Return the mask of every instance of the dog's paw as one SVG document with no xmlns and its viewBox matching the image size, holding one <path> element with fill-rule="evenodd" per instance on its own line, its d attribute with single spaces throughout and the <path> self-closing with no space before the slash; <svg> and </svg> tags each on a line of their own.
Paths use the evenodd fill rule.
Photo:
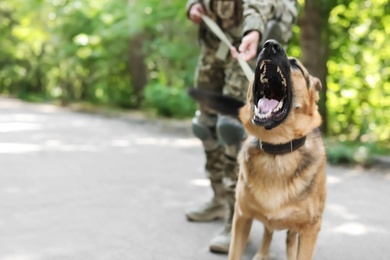
<svg viewBox="0 0 390 260">
<path fill-rule="evenodd" d="M 270 259 L 268 254 L 268 256 L 267 256 L 257 253 L 253 258 L 252 260 L 268 260 Z"/>
</svg>

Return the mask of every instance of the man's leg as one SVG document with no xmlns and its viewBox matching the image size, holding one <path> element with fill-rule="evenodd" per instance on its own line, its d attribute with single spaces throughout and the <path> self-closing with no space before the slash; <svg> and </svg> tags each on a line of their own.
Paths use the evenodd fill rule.
<svg viewBox="0 0 390 260">
<path fill-rule="evenodd" d="M 206 158 L 205 170 L 210 182 L 214 195 L 211 201 L 190 210 L 185 214 L 190 221 L 211 221 L 217 218 L 223 218 L 226 214 L 226 194 L 223 183 L 224 169 L 224 148 L 217 138 L 216 129 L 217 116 L 206 109 L 200 106 L 195 116 L 192 121 L 192 129 L 194 133 L 202 142 Z M 224 74 L 222 68 L 222 62 L 216 58 L 216 48 L 212 48 L 204 45 L 202 49 L 202 54 L 198 62 L 195 77 L 197 89 L 198 88 L 221 93 L 224 83 Z"/>
<path fill-rule="evenodd" d="M 209 179 L 214 195 L 211 201 L 197 207 L 190 209 L 186 214 L 187 219 L 191 221 L 203 222 L 204 221 L 211 221 L 220 218 L 224 218 L 226 214 L 226 195 L 223 183 L 224 169 L 224 151 L 223 147 L 219 142 L 216 137 L 215 127 L 217 119 L 217 116 L 203 113 L 198 110 L 192 121 L 192 128 L 195 135 L 202 141 L 206 157 L 206 163 L 205 168 L 207 176 Z"/>
<path fill-rule="evenodd" d="M 218 136 L 225 146 L 225 159 L 223 183 L 226 191 L 226 200 L 228 209 L 227 216 L 224 227 L 220 234 L 213 238 L 210 244 L 210 249 L 212 252 L 223 253 L 228 253 L 230 245 L 232 224 L 235 202 L 235 190 L 238 179 L 239 166 L 237 160 L 237 156 L 241 146 L 241 144 L 245 137 L 245 130 L 238 120 L 228 116 L 219 116 L 217 124 L 217 130 Z"/>
<path fill-rule="evenodd" d="M 225 159 L 224 174 L 223 181 L 225 186 L 228 209 L 225 225 L 221 233 L 212 239 L 210 246 L 211 252 L 228 253 L 230 245 L 232 222 L 234 212 L 235 200 L 235 190 L 238 178 L 239 164 L 238 166 L 237 157 L 242 143 L 246 136 L 245 130 L 240 122 L 236 119 L 229 116 L 219 115 L 217 123 L 217 133 L 218 139 L 224 144 Z M 227 63 L 225 70 L 225 86 L 223 90 L 223 94 L 245 101 L 248 87 L 248 82 L 244 73 L 235 60 L 232 60 Z M 249 64 L 253 66 L 254 61 Z"/>
</svg>

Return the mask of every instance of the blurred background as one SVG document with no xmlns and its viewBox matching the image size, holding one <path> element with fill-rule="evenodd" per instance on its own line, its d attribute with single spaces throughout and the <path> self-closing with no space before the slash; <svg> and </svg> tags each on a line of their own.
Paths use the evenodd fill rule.
<svg viewBox="0 0 390 260">
<path fill-rule="evenodd" d="M 156 260 L 223 260 L 227 256 L 208 253 L 208 242 L 219 231 L 224 221 L 208 223 L 188 223 L 184 215 L 185 209 L 202 203 L 212 194 L 203 169 L 204 160 L 200 141 L 191 134 L 190 120 L 197 106 L 187 95 L 187 89 L 193 86 L 194 71 L 199 53 L 196 27 L 186 19 L 184 0 L 0 0 L 0 260 Z M 316 255 L 320 260 L 370 259 L 390 260 L 390 224 L 388 220 L 390 199 L 390 3 L 386 0 L 299 0 L 299 18 L 294 28 L 294 36 L 287 51 L 288 55 L 300 58 L 310 72 L 321 79 L 323 86 L 320 108 L 324 121 L 322 128 L 327 144 L 328 162 L 341 165 L 327 165 L 328 195 L 326 209 Z M 285 232 L 278 232 L 274 237 L 271 259 L 285 259 Z M 252 259 L 261 240 L 261 224 L 255 223 L 252 236 L 244 259 Z M 99 114 L 72 113 L 73 109 Z M 100 114 L 120 116 L 104 117 Z"/>
<path fill-rule="evenodd" d="M 150 115 L 177 118 L 192 118 L 196 105 L 186 94 L 187 88 L 193 86 L 193 75 L 199 51 L 196 28 L 187 20 L 185 12 L 185 1 L 173 0 L 123 0 L 119 1 L 105 0 L 2 0 L 0 4 L 0 94 L 35 102 L 52 102 L 65 106 L 77 103 L 88 106 L 141 111 Z M 294 28 L 295 35 L 287 51 L 289 55 L 299 57 L 311 72 L 322 80 L 324 87 L 321 100 L 321 112 L 324 118 L 323 131 L 327 138 L 329 162 L 343 162 L 370 165 L 375 161 L 375 157 L 390 153 L 390 3 L 386 0 L 299 0 L 300 18 Z"/>
</svg>

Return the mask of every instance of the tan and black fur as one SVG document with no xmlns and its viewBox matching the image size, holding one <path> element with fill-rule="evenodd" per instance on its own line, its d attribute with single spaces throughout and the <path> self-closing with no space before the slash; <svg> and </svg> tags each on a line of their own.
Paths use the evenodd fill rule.
<svg viewBox="0 0 390 260">
<path fill-rule="evenodd" d="M 249 136 L 243 144 L 239 158 L 240 166 L 239 180 L 236 189 L 236 203 L 229 259 L 240 259 L 244 251 L 253 218 L 261 221 L 264 225 L 264 232 L 262 244 L 254 259 L 268 259 L 271 239 L 273 230 L 287 229 L 287 251 L 288 259 L 308 260 L 313 258 L 317 237 L 320 230 L 326 195 L 326 182 L 325 167 L 326 161 L 325 148 L 318 128 L 322 122 L 318 111 L 317 102 L 319 98 L 318 92 L 321 88 L 320 80 L 311 76 L 299 61 L 293 61 L 297 63 L 295 68 L 290 65 L 290 71 L 292 98 L 291 108 L 285 120 L 275 127 L 269 130 L 253 123 L 253 83 L 248 91 L 247 102 L 240 112 L 240 118 Z M 306 143 L 295 151 L 278 155 L 269 154 L 259 149 L 257 139 L 267 143 L 276 144 L 286 143 L 306 135 Z"/>
<path fill-rule="evenodd" d="M 254 81 L 249 85 L 246 104 L 239 110 L 239 117 L 249 135 L 243 143 L 239 157 L 240 169 L 238 182 L 236 188 L 236 201 L 232 232 L 232 239 L 229 252 L 229 260 L 240 260 L 245 250 L 253 219 L 260 221 L 264 224 L 264 232 L 262 244 L 254 258 L 258 260 L 269 259 L 272 234 L 274 230 L 287 230 L 287 255 L 289 260 L 309 260 L 313 258 L 318 234 L 320 230 L 326 195 L 326 179 L 325 168 L 326 160 L 324 144 L 319 129 L 321 119 L 317 105 L 321 85 L 318 79 L 310 75 L 301 63 L 293 58 L 287 58 L 283 50 L 277 43 L 271 41 L 271 46 L 265 44 L 257 64 Z M 257 102 L 262 96 L 271 95 L 274 87 L 279 89 L 279 93 L 283 92 L 285 104 L 279 114 L 263 120 L 256 116 Z M 261 143 L 267 143 L 272 145 L 285 144 L 306 136 L 304 144 L 297 149 L 279 154 L 271 154 L 261 149 Z M 264 70 L 274 68 L 265 64 L 271 63 L 280 67 L 281 73 L 287 81 L 287 87 L 276 87 L 275 78 L 281 80 L 282 76 L 275 76 Z M 256 77 L 260 77 L 262 70 L 264 75 L 271 78 L 262 85 Z"/>
</svg>

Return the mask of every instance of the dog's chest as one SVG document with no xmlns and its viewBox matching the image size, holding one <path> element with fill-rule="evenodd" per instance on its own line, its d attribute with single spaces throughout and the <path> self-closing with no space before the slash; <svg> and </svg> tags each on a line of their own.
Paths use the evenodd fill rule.
<svg viewBox="0 0 390 260">
<path fill-rule="evenodd" d="M 301 207 L 300 203 L 297 203 L 291 198 L 292 194 L 282 185 L 274 185 L 272 188 L 263 186 L 263 190 L 257 190 L 256 192 L 252 193 L 254 197 L 254 202 L 252 206 L 253 214 L 254 218 L 262 222 L 272 229 L 282 230 L 298 223 L 305 222 L 314 216 L 314 212 L 312 212 L 312 207 L 311 202 L 307 202 L 306 207 Z"/>
<path fill-rule="evenodd" d="M 247 166 L 245 171 L 247 188 L 254 198 L 255 203 L 254 207 L 257 207 L 259 211 L 267 220 L 285 220 L 294 214 L 294 216 L 301 215 L 302 211 L 299 207 L 293 206 L 295 203 L 294 201 L 297 196 L 308 183 L 304 180 L 294 180 L 294 185 L 291 185 L 290 178 L 294 175 L 295 169 L 291 169 L 291 165 L 295 165 L 295 160 L 298 159 L 294 156 L 272 157 L 264 157 L 252 156 L 247 158 Z"/>
<path fill-rule="evenodd" d="M 274 219 L 284 219 L 292 214 L 293 208 L 284 206 L 289 203 L 289 195 L 285 188 L 283 188 L 283 185 L 275 185 L 275 183 L 271 186 L 267 187 L 267 185 L 262 185 L 261 189 L 255 189 L 257 190 L 252 189 L 252 193 L 255 199 L 257 205 L 257 209 L 263 214 L 265 218 L 269 220 Z"/>
</svg>

